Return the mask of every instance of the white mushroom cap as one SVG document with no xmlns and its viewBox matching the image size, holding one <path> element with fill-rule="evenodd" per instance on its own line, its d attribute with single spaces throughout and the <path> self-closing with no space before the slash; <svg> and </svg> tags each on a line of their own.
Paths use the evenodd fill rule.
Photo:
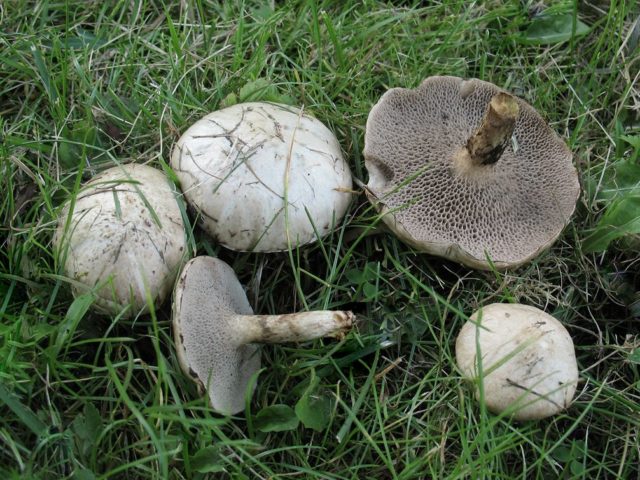
<svg viewBox="0 0 640 480">
<path fill-rule="evenodd" d="M 516 420 L 540 419 L 558 413 L 571 403 L 577 386 L 578 371 L 573 342 L 565 327 L 553 317 L 534 307 L 517 304 L 502 304 L 496 303 L 484 307 L 474 313 L 461 329 L 456 342 L 456 357 L 458 366 L 467 378 L 482 382 L 486 406 L 495 413 L 510 411 Z M 482 378 L 477 357 L 478 348 L 481 356 Z"/>
<path fill-rule="evenodd" d="M 255 342 L 270 343 L 304 341 L 326 336 L 341 336 L 352 327 L 354 316 L 349 312 L 321 311 L 282 315 L 254 315 L 242 287 L 230 266 L 216 258 L 201 256 L 193 259 L 186 264 L 175 288 L 173 318 L 174 336 L 178 359 L 182 369 L 198 384 L 201 390 L 207 389 L 212 409 L 225 414 L 236 414 L 245 408 L 245 396 L 251 377 L 260 369 L 260 353 Z"/>
<path fill-rule="evenodd" d="M 75 297 L 97 287 L 95 307 L 104 313 L 118 314 L 129 304 L 128 316 L 134 314 L 147 306 L 146 291 L 158 307 L 170 292 L 185 255 L 186 235 L 181 213 L 174 191 L 165 175 L 159 170 L 144 165 L 129 164 L 106 169 L 86 184 L 77 195 L 68 226 L 70 202 L 60 212 L 54 243 L 64 264 L 64 273 L 72 279 L 72 290 Z"/>
<path fill-rule="evenodd" d="M 454 77 L 429 77 L 415 90 L 395 88 L 386 92 L 370 112 L 366 127 L 364 157 L 369 176 L 368 191 L 370 199 L 384 215 L 382 220 L 404 241 L 422 251 L 451 259 L 476 268 L 490 268 L 487 255 L 497 268 L 515 267 L 531 259 L 554 242 L 573 213 L 579 193 L 578 179 L 569 149 L 530 105 L 490 83 L 475 79 L 465 80 Z M 484 125 L 491 134 L 491 121 L 486 122 L 492 101 L 501 97 L 512 97 L 512 104 L 504 108 L 504 115 L 516 115 L 509 128 L 501 129 L 499 157 L 495 163 L 470 161 L 469 146 L 474 135 L 491 144 L 493 139 L 477 134 Z"/>
<path fill-rule="evenodd" d="M 172 154 L 171 165 L 180 179 L 182 189 L 188 201 L 202 216 L 203 228 L 227 248 L 242 251 L 279 251 L 311 242 L 327 234 L 344 215 L 351 198 L 352 178 L 336 138 L 321 122 L 296 108 L 278 104 L 257 102 L 239 104 L 208 114 L 190 127 L 177 142 Z"/>
</svg>

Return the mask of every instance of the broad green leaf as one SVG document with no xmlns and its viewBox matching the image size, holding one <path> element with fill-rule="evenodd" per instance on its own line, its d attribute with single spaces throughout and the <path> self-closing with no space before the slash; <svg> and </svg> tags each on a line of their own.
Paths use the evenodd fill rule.
<svg viewBox="0 0 640 480">
<path fill-rule="evenodd" d="M 69 48 L 80 48 L 89 47 L 92 49 L 100 47 L 106 44 L 107 40 L 106 38 L 98 37 L 89 31 L 79 27 L 75 31 L 77 32 L 77 36 L 73 37 L 69 37 L 65 39 L 66 46 Z"/>
<path fill-rule="evenodd" d="M 200 473 L 209 473 L 220 472 L 224 470 L 224 466 L 220 450 L 217 446 L 212 445 L 203 448 L 196 452 L 190 459 L 192 469 Z"/>
<path fill-rule="evenodd" d="M 269 99 L 274 96 L 277 96 L 277 92 L 274 86 L 269 81 L 259 78 L 254 81 L 246 83 L 239 91 L 239 95 L 240 101 L 261 100 Z"/>
<path fill-rule="evenodd" d="M 376 262 L 368 262 L 366 265 L 363 273 L 366 279 L 367 280 L 372 282 L 375 281 L 375 280 L 377 276 L 378 266 Z"/>
<path fill-rule="evenodd" d="M 330 422 L 333 404 L 332 399 L 322 394 L 309 394 L 300 399 L 296 406 L 296 414 L 305 427 L 318 431 L 324 430 Z"/>
<path fill-rule="evenodd" d="M 352 269 L 348 270 L 345 274 L 349 280 L 351 282 L 357 285 L 361 285 L 368 281 L 370 282 L 374 282 L 377 275 L 377 264 L 374 262 L 368 262 L 362 271 L 357 269 Z"/>
<path fill-rule="evenodd" d="M 77 121 L 73 128 L 66 126 L 62 129 L 61 135 L 58 144 L 58 159 L 64 166 L 69 168 L 76 167 L 82 158 L 98 156 L 100 153 L 99 144 L 97 136 L 97 130 L 92 121 L 86 120 Z"/>
<path fill-rule="evenodd" d="M 553 450 L 552 456 L 559 462 L 565 463 L 569 462 L 572 458 L 572 448 L 564 446 L 560 446 Z"/>
<path fill-rule="evenodd" d="M 407 311 L 405 315 L 402 327 L 402 331 L 412 343 L 420 340 L 424 335 L 427 330 L 428 323 L 423 315 L 409 311 Z"/>
<path fill-rule="evenodd" d="M 224 108 L 229 107 L 238 103 L 238 99 L 236 94 L 232 92 L 231 92 L 222 99 L 221 103 L 221 107 Z"/>
<path fill-rule="evenodd" d="M 613 199 L 627 195 L 640 195 L 640 164 L 623 160 L 615 163 L 605 172 L 606 178 L 604 185 L 598 193 L 598 200 L 605 201 L 612 201 Z"/>
<path fill-rule="evenodd" d="M 102 430 L 102 419 L 96 407 L 91 403 L 86 403 L 83 414 L 77 416 L 72 425 L 72 428 L 81 441 L 89 446 L 94 445 Z"/>
<path fill-rule="evenodd" d="M 330 422 L 330 418 L 332 406 L 332 400 L 326 396 L 318 393 L 317 388 L 320 380 L 314 375 L 309 385 L 295 407 L 295 411 L 296 415 L 306 428 L 310 428 L 317 431 L 321 431 L 325 429 Z"/>
<path fill-rule="evenodd" d="M 275 85 L 264 79 L 260 78 L 246 83 L 240 90 L 237 95 L 231 91 L 221 102 L 221 107 L 228 107 L 240 102 L 263 101 L 292 105 L 296 104 L 295 100 L 290 97 L 279 92 Z"/>
<path fill-rule="evenodd" d="M 72 480 L 95 480 L 96 478 L 95 474 L 90 470 L 85 468 L 80 468 L 73 473 Z"/>
<path fill-rule="evenodd" d="M 585 472 L 585 467 L 583 463 L 579 461 L 575 460 L 572 460 L 570 464 L 570 469 L 572 474 L 576 477 L 583 477 L 583 476 Z"/>
<path fill-rule="evenodd" d="M 252 18 L 258 21 L 266 21 L 273 15 L 274 11 L 273 7 L 266 2 L 259 6 L 252 9 L 251 14 Z"/>
<path fill-rule="evenodd" d="M 632 363 L 639 364 L 640 364 L 640 348 L 635 348 L 630 354 L 628 358 L 628 361 Z"/>
<path fill-rule="evenodd" d="M 635 234 L 640 234 L 640 196 L 626 196 L 612 203 L 600 220 L 595 228 L 595 231 L 583 241 L 583 250 L 588 253 L 605 251 L 610 243 L 610 242 L 626 235 Z"/>
<path fill-rule="evenodd" d="M 266 407 L 259 411 L 255 418 L 255 425 L 256 429 L 262 432 L 276 432 L 292 430 L 298 427 L 299 421 L 293 409 L 286 405 L 278 404 L 272 406 Z"/>
<path fill-rule="evenodd" d="M 620 135 L 619 139 L 620 138 L 633 147 L 637 149 L 640 149 L 640 135 Z"/>
<path fill-rule="evenodd" d="M 574 24 L 574 18 L 571 13 L 559 15 L 543 15 L 534 18 L 524 34 L 519 37 L 519 41 L 524 44 L 551 44 L 560 43 L 572 39 Z M 575 33 L 575 37 L 583 36 L 590 31 L 590 27 L 576 18 Z"/>
<path fill-rule="evenodd" d="M 365 298 L 369 300 L 374 299 L 376 298 L 378 294 L 378 290 L 376 286 L 371 283 L 367 282 L 363 285 L 363 292 L 365 296 Z"/>
<path fill-rule="evenodd" d="M 82 145 L 86 145 L 88 147 L 95 147 L 97 144 L 97 131 L 96 127 L 94 123 L 88 120 L 84 119 L 76 123 L 74 127 L 71 131 L 72 139 Z"/>
<path fill-rule="evenodd" d="M 346 277 L 349 281 L 354 284 L 359 285 L 365 282 L 366 278 L 364 272 L 361 271 L 357 269 L 350 269 L 345 272 Z"/>
</svg>

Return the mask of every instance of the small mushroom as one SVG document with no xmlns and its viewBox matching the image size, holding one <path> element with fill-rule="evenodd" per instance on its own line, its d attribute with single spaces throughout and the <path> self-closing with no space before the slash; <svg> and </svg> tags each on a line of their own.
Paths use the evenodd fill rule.
<svg viewBox="0 0 640 480">
<path fill-rule="evenodd" d="M 147 290 L 156 306 L 160 305 L 171 290 L 185 254 L 186 234 L 181 213 L 174 191 L 165 175 L 156 169 L 145 165 L 127 164 L 108 169 L 91 179 L 78 193 L 70 213 L 71 201 L 62 208 L 53 241 L 64 267 L 65 274 L 73 280 L 71 284 L 74 297 L 93 289 L 97 297 L 94 305 L 99 312 L 115 314 L 130 306 L 125 315 L 133 315 L 147 306 Z"/>
<path fill-rule="evenodd" d="M 351 199 L 352 177 L 335 136 L 321 122 L 299 109 L 279 104 L 254 102 L 239 104 L 208 114 L 190 127 L 178 141 L 172 152 L 171 165 L 178 176 L 187 201 L 200 213 L 204 229 L 226 247 L 238 251 L 280 251 L 308 243 L 327 234 L 344 215 Z"/>
<path fill-rule="evenodd" d="M 568 407 L 574 396 L 578 379 L 578 371 L 573 342 L 565 327 L 553 317 L 534 307 L 518 304 L 502 304 L 496 303 L 484 307 L 474 313 L 461 329 L 455 345 L 457 363 L 464 376 L 476 382 L 482 382 L 483 398 L 488 409 L 495 413 L 508 412 L 515 420 L 534 420 L 553 415 Z M 481 396 L 477 387 L 476 396 Z M 480 354 L 481 362 L 477 361 Z"/>
<path fill-rule="evenodd" d="M 305 341 L 327 336 L 340 337 L 351 328 L 354 318 L 352 312 L 334 311 L 318 311 L 279 315 L 254 315 L 243 289 L 231 267 L 219 259 L 202 256 L 193 259 L 185 265 L 174 292 L 173 322 L 174 334 L 178 359 L 182 369 L 197 383 L 201 391 L 208 391 L 211 407 L 222 414 L 236 414 L 245 408 L 245 395 L 251 378 L 260 368 L 260 351 L 256 343 L 272 343 Z"/>
<path fill-rule="evenodd" d="M 383 215 L 383 221 L 401 239 L 419 250 L 444 257 L 480 269 L 515 267 L 529 261 L 554 242 L 573 213 L 580 189 L 570 150 L 530 105 L 490 83 L 475 79 L 465 80 L 455 77 L 438 76 L 428 78 L 415 90 L 397 88 L 387 91 L 370 112 L 366 127 L 364 157 L 369 176 L 367 195 Z"/>
</svg>

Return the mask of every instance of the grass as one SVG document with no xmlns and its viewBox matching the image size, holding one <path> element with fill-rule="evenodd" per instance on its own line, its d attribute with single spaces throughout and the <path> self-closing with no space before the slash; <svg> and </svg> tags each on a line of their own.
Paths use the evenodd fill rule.
<svg viewBox="0 0 640 480">
<path fill-rule="evenodd" d="M 638 8 L 634 1 L 550 2 L 552 13 L 573 13 L 592 28 L 587 35 L 561 43 L 530 45 L 520 41 L 531 21 L 535 2 L 391 2 L 367 1 L 210 2 L 205 0 L 157 2 L 7 1 L 0 3 L 0 470 L 8 478 L 291 478 L 328 479 L 375 478 L 638 478 L 640 474 L 640 323 L 632 307 L 640 289 L 639 249 L 633 242 L 615 242 L 600 254 L 582 252 L 582 242 L 596 224 L 605 205 L 596 201 L 598 189 L 614 161 L 634 154 L 618 138 L 640 132 Z M 74 300 L 50 244 L 57 216 L 65 199 L 77 192 L 81 181 L 117 161 L 165 165 L 174 142 L 191 122 L 235 97 L 250 98 L 252 85 L 270 85 L 269 91 L 309 110 L 336 132 L 355 177 L 367 181 L 362 154 L 365 121 L 371 107 L 388 87 L 415 87 L 426 76 L 442 74 L 484 78 L 512 91 L 536 107 L 572 148 L 584 187 L 576 213 L 558 243 L 528 265 L 500 274 L 473 270 L 413 251 L 389 235 L 367 236 L 358 233 L 379 220 L 361 195 L 355 200 L 344 223 L 321 244 L 282 254 L 239 254 L 222 249 L 196 228 L 191 237 L 192 253 L 218 255 L 235 268 L 257 312 L 273 313 L 322 308 L 352 308 L 360 319 L 358 329 L 344 340 L 266 347 L 257 389 L 246 414 L 227 419 L 212 413 L 178 366 L 170 330 L 170 305 L 131 320 L 85 313 L 86 299 Z M 544 309 L 566 324 L 575 342 L 582 377 L 574 404 L 560 415 L 538 422 L 515 423 L 480 408 L 455 368 L 453 347 L 458 329 L 477 306 L 495 301 L 518 301 Z M 257 412 L 271 405 L 297 405 L 314 374 L 318 380 L 314 395 L 330 405 L 327 428 L 318 432 L 300 425 L 292 430 L 265 433 L 256 428 Z"/>
</svg>

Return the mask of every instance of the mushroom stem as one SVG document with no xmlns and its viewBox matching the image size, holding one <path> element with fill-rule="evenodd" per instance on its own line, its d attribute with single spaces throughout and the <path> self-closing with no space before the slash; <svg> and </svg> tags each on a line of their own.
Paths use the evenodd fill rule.
<svg viewBox="0 0 640 480">
<path fill-rule="evenodd" d="M 508 145 L 514 130 L 519 111 L 518 103 L 512 95 L 502 92 L 493 96 L 488 106 L 484 117 L 480 126 L 473 136 L 468 139 L 466 147 L 470 155 L 472 164 L 476 166 L 493 164 L 499 160 Z"/>
<path fill-rule="evenodd" d="M 305 341 L 323 337 L 340 337 L 352 327 L 354 319 L 353 312 L 335 311 L 313 311 L 279 315 L 235 315 L 231 321 L 235 323 L 236 330 L 242 343 L 276 343 Z"/>
</svg>

